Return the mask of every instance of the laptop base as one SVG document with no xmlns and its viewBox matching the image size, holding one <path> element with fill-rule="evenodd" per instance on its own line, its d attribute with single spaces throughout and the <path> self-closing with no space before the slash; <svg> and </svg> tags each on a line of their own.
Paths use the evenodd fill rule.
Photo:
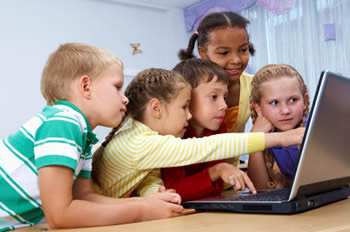
<svg viewBox="0 0 350 232">
<path fill-rule="evenodd" d="M 350 187 L 345 187 L 336 190 L 307 197 L 300 199 L 296 199 L 291 201 L 273 202 L 247 202 L 239 201 L 241 202 L 234 201 L 234 205 L 232 201 L 230 201 L 221 199 L 217 201 L 211 201 L 207 202 L 198 200 L 199 201 L 192 201 L 184 202 L 183 205 L 186 208 L 192 208 L 200 212 L 208 212 L 212 211 L 248 213 L 252 213 L 279 214 L 293 214 L 303 212 L 312 209 L 334 202 L 348 198 L 350 195 Z"/>
</svg>

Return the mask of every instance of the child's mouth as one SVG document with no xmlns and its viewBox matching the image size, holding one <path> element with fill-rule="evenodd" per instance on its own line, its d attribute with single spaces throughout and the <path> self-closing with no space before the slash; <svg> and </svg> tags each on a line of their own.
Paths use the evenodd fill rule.
<svg viewBox="0 0 350 232">
<path fill-rule="evenodd" d="M 230 75 L 237 75 L 241 73 L 241 69 L 225 69 L 226 73 Z"/>
</svg>

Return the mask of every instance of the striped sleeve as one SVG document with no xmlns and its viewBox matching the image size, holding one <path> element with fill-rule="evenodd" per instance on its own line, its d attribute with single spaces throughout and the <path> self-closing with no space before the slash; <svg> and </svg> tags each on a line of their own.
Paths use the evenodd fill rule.
<svg viewBox="0 0 350 232">
<path fill-rule="evenodd" d="M 171 136 L 152 136 L 149 138 L 145 137 L 143 145 L 145 148 L 144 156 L 136 156 L 138 160 L 138 169 L 144 169 L 166 167 L 182 166 L 215 160 L 224 159 L 264 150 L 265 146 L 265 138 L 264 133 L 225 133 L 202 138 L 194 138 L 182 140 L 182 139 Z"/>
<path fill-rule="evenodd" d="M 159 188 L 162 186 L 164 186 L 164 184 L 161 178 L 160 169 L 155 169 L 147 175 L 147 176 L 137 188 L 137 194 L 140 196 L 145 196 L 153 194 L 157 192 L 159 192 Z"/>
<path fill-rule="evenodd" d="M 92 154 L 90 149 L 89 153 L 90 154 L 81 161 L 82 163 L 82 168 L 80 172 L 79 173 L 78 177 L 86 178 L 90 178 L 91 174 L 92 166 Z M 91 146 L 90 147 L 91 149 Z"/>
<path fill-rule="evenodd" d="M 148 136 L 144 134 L 133 138 L 121 135 L 111 141 L 111 153 L 117 155 L 117 159 L 128 163 L 132 167 L 139 170 L 190 165 L 191 164 L 230 158 L 263 150 L 265 149 L 265 137 L 264 133 L 225 133 L 202 138 L 181 139 L 170 136 L 164 136 L 152 134 Z"/>
<path fill-rule="evenodd" d="M 42 124 L 40 128 L 38 129 L 35 137 L 34 150 L 36 162 L 36 165 L 38 169 L 44 166 L 51 165 L 60 165 L 75 169 L 77 165 L 77 162 L 82 152 L 82 148 L 83 142 L 82 133 L 80 125 L 76 119 L 63 115 L 57 115 L 50 118 Z"/>
</svg>

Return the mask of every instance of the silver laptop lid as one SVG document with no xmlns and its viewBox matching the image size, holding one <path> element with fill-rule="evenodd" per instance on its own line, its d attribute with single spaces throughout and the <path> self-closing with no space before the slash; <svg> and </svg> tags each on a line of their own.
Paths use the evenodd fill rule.
<svg viewBox="0 0 350 232">
<path fill-rule="evenodd" d="M 299 163 L 294 178 L 289 197 L 289 200 L 300 197 L 318 193 L 324 192 L 350 184 L 350 79 L 326 70 L 321 75 L 319 82 L 310 112 L 309 121 L 301 148 Z"/>
</svg>

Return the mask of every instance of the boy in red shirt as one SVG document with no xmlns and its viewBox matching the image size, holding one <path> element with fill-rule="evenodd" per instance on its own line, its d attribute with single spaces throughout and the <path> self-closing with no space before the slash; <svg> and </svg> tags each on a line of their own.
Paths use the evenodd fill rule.
<svg viewBox="0 0 350 232">
<path fill-rule="evenodd" d="M 212 62 L 195 58 L 184 60 L 175 66 L 173 70 L 182 74 L 192 87 L 192 93 L 190 107 L 192 118 L 189 122 L 189 126 L 183 138 L 203 137 L 221 133 L 226 133 L 227 129 L 223 122 L 227 106 L 225 101 L 228 91 L 227 87 L 228 79 L 226 72 L 219 66 Z M 161 171 L 164 184 L 166 189 L 174 189 L 177 193 L 181 195 L 183 201 L 193 200 L 205 197 L 218 195 L 224 190 L 224 182 L 232 185 L 235 190 L 242 190 L 248 187 L 252 192 L 256 191 L 248 176 L 238 168 L 222 160 L 191 165 L 183 167 L 175 167 L 162 169 Z"/>
</svg>

